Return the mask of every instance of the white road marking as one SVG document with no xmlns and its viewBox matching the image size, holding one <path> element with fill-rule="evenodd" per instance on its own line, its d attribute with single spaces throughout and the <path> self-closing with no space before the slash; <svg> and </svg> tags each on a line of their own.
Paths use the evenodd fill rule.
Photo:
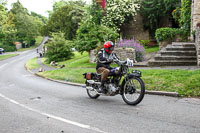
<svg viewBox="0 0 200 133">
<path fill-rule="evenodd" d="M 1 97 L 6 100 L 8 100 L 8 101 L 17 105 L 28 110 L 39 114 L 47 117 L 52 118 L 56 120 L 61 121 L 65 123 L 80 127 L 81 128 L 82 128 L 94 131 L 101 133 L 108 133 L 106 132 L 105 132 L 97 128 L 93 127 L 92 127 L 89 125 L 82 124 L 74 121 L 69 120 L 56 116 L 46 113 L 43 112 L 29 107 L 25 105 L 18 103 L 18 102 L 11 99 L 7 97 L 0 93 L 0 97 Z"/>
<path fill-rule="evenodd" d="M 6 66 L 8 63 L 2 65 L 1 64 L 0 69 Z"/>
</svg>

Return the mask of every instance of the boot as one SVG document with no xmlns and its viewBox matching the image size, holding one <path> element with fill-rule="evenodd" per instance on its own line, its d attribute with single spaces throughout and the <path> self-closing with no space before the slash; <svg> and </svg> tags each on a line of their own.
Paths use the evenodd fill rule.
<svg viewBox="0 0 200 133">
<path fill-rule="evenodd" d="M 102 81 L 101 84 L 100 89 L 99 87 L 98 93 L 105 93 L 106 89 L 105 91 L 105 86 L 104 85 L 105 81 Z"/>
</svg>

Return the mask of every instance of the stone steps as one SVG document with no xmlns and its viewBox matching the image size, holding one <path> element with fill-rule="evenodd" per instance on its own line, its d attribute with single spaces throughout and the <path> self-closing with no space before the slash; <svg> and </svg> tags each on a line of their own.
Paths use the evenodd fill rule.
<svg viewBox="0 0 200 133">
<path fill-rule="evenodd" d="M 189 43 L 185 42 L 172 42 L 172 46 L 177 46 L 190 47 L 195 47 L 195 44 L 193 43 L 187 42 Z M 171 44 L 170 43 L 170 45 L 171 45 Z"/>
<path fill-rule="evenodd" d="M 167 55 L 172 56 L 196 56 L 196 51 L 178 51 L 172 50 L 174 51 L 160 51 L 161 56 L 169 56 Z"/>
<path fill-rule="evenodd" d="M 196 50 L 194 43 L 177 42 L 173 42 L 172 45 L 168 45 L 156 54 L 155 57 L 148 62 L 149 66 L 186 66 L 197 65 L 197 61 Z"/>
<path fill-rule="evenodd" d="M 184 61 L 180 60 L 151 60 L 148 62 L 149 66 L 192 66 L 197 65 L 197 61 L 195 60 L 182 60 Z"/>
<path fill-rule="evenodd" d="M 166 48 L 167 51 L 195 51 L 196 50 L 195 46 L 191 47 L 178 46 L 168 45 Z"/>
<path fill-rule="evenodd" d="M 154 58 L 156 59 L 154 60 L 196 60 L 196 56 L 174 56 L 172 55 L 168 56 L 170 55 L 166 56 L 161 56 L 161 54 L 157 54 Z"/>
</svg>

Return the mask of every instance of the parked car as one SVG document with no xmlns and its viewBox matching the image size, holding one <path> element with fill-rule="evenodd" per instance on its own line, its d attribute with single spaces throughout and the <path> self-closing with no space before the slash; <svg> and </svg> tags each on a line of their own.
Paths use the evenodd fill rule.
<svg viewBox="0 0 200 133">
<path fill-rule="evenodd" d="M 4 51 L 4 49 L 2 48 L 0 48 L 0 53 L 1 55 Z"/>
</svg>

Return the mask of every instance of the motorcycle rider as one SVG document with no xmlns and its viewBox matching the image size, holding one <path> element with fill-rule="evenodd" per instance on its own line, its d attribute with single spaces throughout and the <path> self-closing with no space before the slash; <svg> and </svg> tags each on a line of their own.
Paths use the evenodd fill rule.
<svg viewBox="0 0 200 133">
<path fill-rule="evenodd" d="M 108 76 L 110 73 L 114 73 L 115 72 L 115 68 L 110 67 L 110 65 L 114 60 L 118 62 L 119 62 L 119 60 L 116 55 L 112 53 L 114 49 L 115 46 L 113 42 L 111 41 L 109 41 L 104 44 L 104 48 L 99 51 L 98 53 L 98 57 L 96 69 L 98 74 L 101 74 L 101 85 L 98 92 L 101 93 L 105 93 L 105 89 L 104 85 Z"/>
</svg>

